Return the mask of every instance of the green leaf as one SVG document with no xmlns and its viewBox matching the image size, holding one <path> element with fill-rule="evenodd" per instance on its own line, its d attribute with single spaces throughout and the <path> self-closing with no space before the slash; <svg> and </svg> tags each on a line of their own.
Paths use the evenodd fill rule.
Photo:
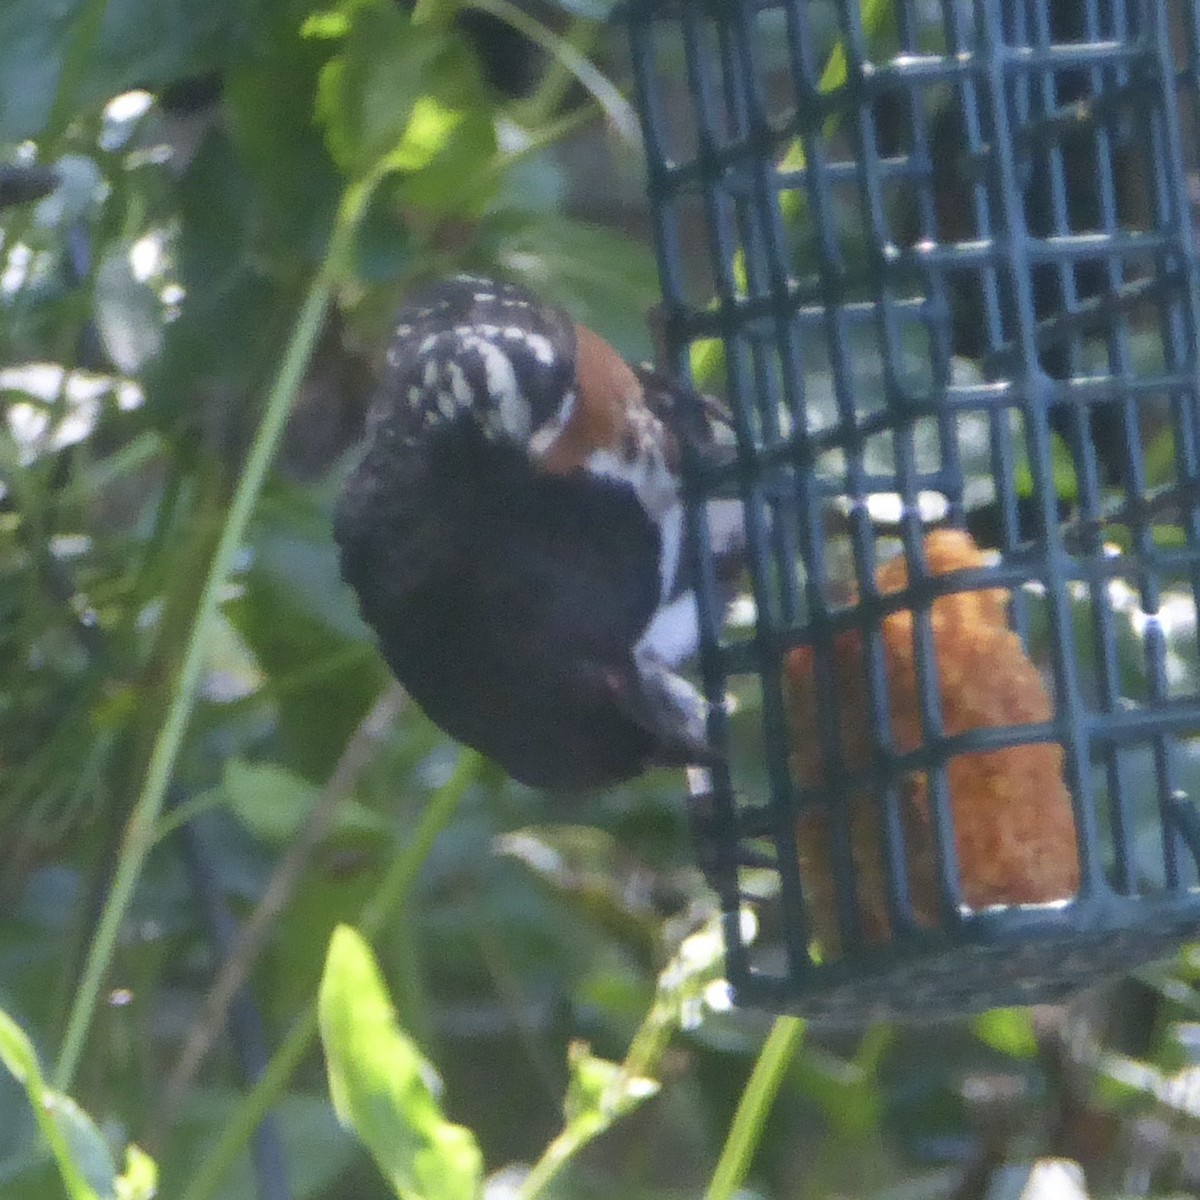
<svg viewBox="0 0 1200 1200">
<path fill-rule="evenodd" d="M 577 321 L 601 332 L 628 358 L 645 357 L 651 350 L 647 333 L 647 314 L 660 298 L 653 258 L 647 246 L 626 234 L 600 226 L 542 214 L 510 214 L 491 222 L 487 233 L 497 241 L 490 255 L 508 274 L 526 283 L 548 301 L 565 306 Z"/>
<path fill-rule="evenodd" d="M 352 593 L 340 583 L 327 511 L 289 493 L 266 498 L 259 510 L 254 540 L 255 562 L 242 578 L 243 594 L 225 604 L 224 611 L 266 675 L 277 685 L 290 678 L 299 682 L 275 690 L 280 736 L 278 756 L 309 779 L 324 779 L 338 759 L 347 740 L 378 694 L 385 671 L 356 613 Z"/>
<path fill-rule="evenodd" d="M 376 192 L 356 232 L 353 265 L 355 275 L 361 283 L 376 284 L 398 280 L 412 267 L 415 245 L 411 230 L 390 189 L 382 186 Z"/>
<path fill-rule="evenodd" d="M 248 173 L 240 151 L 223 129 L 210 129 L 176 186 L 177 224 L 173 239 L 173 275 L 185 293 L 178 318 L 164 326 L 162 353 L 148 367 L 144 377 L 148 411 L 164 429 L 178 420 L 195 421 L 199 395 L 236 395 L 259 387 L 286 338 L 286 323 L 297 295 L 292 286 L 295 271 L 302 267 L 307 247 L 295 234 L 286 261 L 274 275 L 264 272 L 268 264 L 257 244 L 256 231 L 271 226 L 270 214 L 264 210 L 261 190 Z M 310 197 L 302 190 L 292 204 L 304 210 Z"/>
<path fill-rule="evenodd" d="M 319 72 L 329 57 L 329 46 L 300 40 L 292 29 L 283 28 L 274 35 L 262 56 L 233 69 L 225 79 L 222 104 L 227 115 L 230 139 L 237 148 L 246 173 L 256 183 L 264 207 L 269 210 L 258 231 L 269 240 L 273 251 L 319 262 L 334 216 L 341 182 L 321 132 L 312 121 Z"/>
<path fill-rule="evenodd" d="M 186 315 L 194 319 L 196 305 L 220 306 L 244 269 L 243 260 L 251 253 L 257 196 L 237 144 L 222 130 L 215 130 L 204 138 L 180 179 L 176 192 L 181 222 L 176 261 L 181 283 L 187 288 Z"/>
<path fill-rule="evenodd" d="M 975 1035 L 988 1046 L 1011 1057 L 1028 1059 L 1036 1055 L 1038 1047 L 1029 1011 L 1018 1008 L 991 1009 L 974 1019 L 973 1026 Z"/>
<path fill-rule="evenodd" d="M 1055 496 L 1061 501 L 1074 501 L 1078 499 L 1079 491 L 1072 452 L 1059 434 L 1051 433 L 1051 472 Z M 1024 497 L 1033 495 L 1034 489 L 1033 473 L 1027 454 L 1027 445 L 1022 442 L 1017 445 L 1018 457 L 1015 473 L 1015 482 L 1018 495 Z"/>
<path fill-rule="evenodd" d="M 115 1167 L 106 1141 L 89 1116 L 70 1098 L 46 1087 L 34 1047 L 27 1036 L 7 1014 L 0 1010 L 0 1060 L 19 1083 L 23 1085 L 43 1136 L 53 1154 L 68 1195 L 74 1200 L 117 1200 Z"/>
<path fill-rule="evenodd" d="M 564 1106 L 566 1123 L 588 1137 L 597 1136 L 617 1120 L 658 1092 L 660 1085 L 655 1079 L 628 1074 L 623 1065 L 593 1056 L 584 1041 L 575 1041 L 569 1046 L 568 1061 L 570 1076 Z"/>
<path fill-rule="evenodd" d="M 63 1136 L 70 1159 L 86 1180 L 89 1186 L 101 1200 L 112 1200 L 116 1195 L 116 1168 L 106 1139 L 86 1112 L 68 1096 L 46 1089 L 43 1093 L 42 1103 Z"/>
<path fill-rule="evenodd" d="M 400 142 L 388 159 L 389 166 L 400 171 L 417 171 L 427 166 L 442 148 L 464 118 L 463 111 L 443 105 L 436 97 L 426 95 L 417 98 L 412 108 L 411 115 Z"/>
<path fill-rule="evenodd" d="M 40 0 L 15 0 L 0 7 L 0 75 L 4 80 L 4 86 L 0 91 L 0 142 L 16 142 L 36 134 L 49 114 L 53 102 L 59 69 L 62 41 L 72 13 L 62 14 L 57 21 L 50 20 Z"/>
<path fill-rule="evenodd" d="M 1153 436 L 1144 452 L 1144 471 L 1147 485 L 1151 487 L 1174 482 L 1178 459 L 1176 444 L 1175 430 L 1168 425 L 1159 429 Z"/>
<path fill-rule="evenodd" d="M 466 70 L 446 70 L 442 84 L 451 83 L 452 106 L 430 96 L 419 99 L 404 139 L 389 165 L 401 168 L 404 162 L 415 164 L 405 170 L 399 186 L 399 201 L 405 209 L 424 209 L 443 219 L 454 214 L 482 215 L 494 199 L 499 179 L 487 169 L 496 154 L 495 126 L 490 111 L 481 103 L 463 105 L 464 98 L 477 89 L 475 77 Z"/>
<path fill-rule="evenodd" d="M 445 1120 L 431 1087 L 434 1071 L 398 1024 L 377 965 L 367 942 L 353 929 L 340 925 L 332 936 L 319 992 L 318 1009 L 331 1097 L 340 1120 L 356 1132 L 401 1200 L 471 1200 L 481 1194 L 482 1157 L 472 1132 Z"/>
<path fill-rule="evenodd" d="M 152 1200 L 156 1194 L 158 1185 L 157 1168 L 155 1161 L 135 1145 L 131 1144 L 126 1149 L 125 1171 L 116 1181 L 116 1200 Z"/>
<path fill-rule="evenodd" d="M 353 6 L 342 52 L 321 70 L 316 103 L 317 116 L 324 128 L 330 152 L 341 167 L 352 175 L 363 177 L 400 146 L 409 127 L 414 107 L 427 88 L 434 64 L 447 47 L 446 37 L 427 26 L 415 26 L 398 7 L 380 0 L 370 0 Z"/>
<path fill-rule="evenodd" d="M 73 112 L 99 106 L 115 95 L 135 87 L 153 89 L 185 77 L 201 75 L 229 59 L 246 34 L 246 22 L 257 5 L 251 0 L 217 0 L 198 6 L 190 0 L 106 0 L 98 39 L 73 67 Z M 88 0 L 66 0 L 49 6 L 41 0 L 6 0 L 0 7 L 0 116 L 0 143 L 38 137 L 49 117 L 60 82 L 65 46 L 88 5 Z"/>
<path fill-rule="evenodd" d="M 595 826 L 562 824 L 526 827 L 497 837 L 492 849 L 523 863 L 529 871 L 543 880 L 591 925 L 606 930 L 628 943 L 643 943 L 648 948 L 657 944 L 659 918 L 638 883 L 646 866 L 630 857 L 626 847 L 611 834 Z"/>
<path fill-rule="evenodd" d="M 264 841 L 282 844 L 294 837 L 318 796 L 320 789 L 304 778 L 276 764 L 252 764 L 236 758 L 227 763 L 222 788 L 228 807 L 253 834 Z M 341 831 L 354 830 L 385 834 L 391 830 L 387 821 L 361 804 L 347 800 L 340 804 L 334 828 Z"/>
<path fill-rule="evenodd" d="M 40 1070 L 32 1043 L 12 1018 L 0 1010 L 0 1060 L 17 1081 L 28 1088 L 32 1080 L 40 1083 Z"/>
<path fill-rule="evenodd" d="M 865 1068 L 856 1061 L 847 1061 L 841 1057 L 818 1047 L 811 1047 L 796 1059 L 793 1070 L 799 1089 L 820 1107 L 826 1120 L 843 1136 L 849 1139 L 862 1139 L 868 1131 L 877 1127 L 880 1117 L 880 1102 L 876 1077 L 869 1061 Z"/>
<path fill-rule="evenodd" d="M 256 837 L 270 843 L 285 843 L 295 835 L 319 793 L 317 786 L 297 775 L 275 764 L 251 764 L 236 758 L 226 764 L 222 788 L 227 806 Z"/>
</svg>

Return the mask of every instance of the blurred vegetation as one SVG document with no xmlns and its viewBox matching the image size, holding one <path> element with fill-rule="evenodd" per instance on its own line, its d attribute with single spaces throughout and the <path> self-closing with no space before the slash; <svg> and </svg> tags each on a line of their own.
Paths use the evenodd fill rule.
<svg viewBox="0 0 1200 1200">
<path fill-rule="evenodd" d="M 769 1036 L 764 1014 L 728 1010 L 715 970 L 712 900 L 692 860 L 677 777 L 667 774 L 568 806 L 515 785 L 445 740 L 393 690 L 337 572 L 328 515 L 352 451 L 390 311 L 414 284 L 456 268 L 525 281 L 636 356 L 650 353 L 645 317 L 657 294 L 621 52 L 600 0 L 540 4 L 297 0 L 66 0 L 9 0 L 0 10 L 0 759 L 0 1167 L 3 1200 L 61 1197 L 386 1197 L 505 1196 L 730 1197 L 752 1159 L 744 1197 L 1018 1197 L 1032 1176 L 1064 1189 L 1077 1161 L 1097 1197 L 1195 1193 L 1200 961 L 1195 952 L 1062 1010 L 1009 1011 L 931 1029 L 805 1035 L 786 1023 Z M 218 977 L 242 919 L 253 932 Z"/>
</svg>

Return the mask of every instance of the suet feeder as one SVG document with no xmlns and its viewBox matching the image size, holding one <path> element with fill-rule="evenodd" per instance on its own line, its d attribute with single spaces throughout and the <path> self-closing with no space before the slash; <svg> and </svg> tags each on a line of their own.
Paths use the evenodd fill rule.
<svg viewBox="0 0 1200 1200">
<path fill-rule="evenodd" d="M 699 585 L 710 734 L 727 765 L 693 773 L 701 849 L 726 911 L 728 974 L 740 1003 L 834 1020 L 959 1013 L 991 1006 L 1059 1001 L 1080 986 L 1165 953 L 1200 929 L 1200 646 L 1200 281 L 1196 245 L 1200 189 L 1200 0 L 637 0 L 624 8 L 645 140 L 668 358 L 701 389 L 727 397 L 738 440 L 729 464 L 690 471 L 691 550 Z M 740 620 L 729 621 L 705 535 L 708 500 L 740 497 L 749 554 Z M 761 936 L 747 945 L 737 915 L 748 899 L 763 911 Z"/>
</svg>

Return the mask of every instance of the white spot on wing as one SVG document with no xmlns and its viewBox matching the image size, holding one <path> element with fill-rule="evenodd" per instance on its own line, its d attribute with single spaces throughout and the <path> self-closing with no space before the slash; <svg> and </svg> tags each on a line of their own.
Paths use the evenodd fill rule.
<svg viewBox="0 0 1200 1200">
<path fill-rule="evenodd" d="M 510 359 L 500 348 L 481 338 L 474 338 L 470 348 L 477 352 L 483 364 L 486 375 L 488 392 L 498 415 L 500 429 L 516 440 L 523 442 L 529 438 L 531 420 L 528 406 L 519 389 L 515 373 Z"/>
<path fill-rule="evenodd" d="M 552 365 L 554 361 L 554 354 L 552 345 L 548 338 L 540 334 L 522 333 L 525 343 L 538 361 L 548 366 Z"/>
<path fill-rule="evenodd" d="M 557 417 L 558 422 L 563 428 L 569 422 L 575 410 L 577 399 L 576 392 L 572 389 L 568 389 L 564 394 Z"/>
<path fill-rule="evenodd" d="M 656 702 L 663 705 L 675 715 L 679 727 L 688 739 L 698 744 L 705 743 L 708 706 L 704 698 L 696 688 L 686 680 L 675 674 L 650 653 L 639 653 L 637 657 L 638 670 L 642 677 L 643 686 Z"/>
<path fill-rule="evenodd" d="M 457 363 L 451 362 L 446 365 L 446 374 L 449 380 L 452 393 L 455 400 L 459 406 L 466 407 L 470 406 L 473 398 L 471 387 L 461 367 Z"/>
<path fill-rule="evenodd" d="M 558 412 L 544 423 L 531 437 L 529 443 L 529 453 L 535 457 L 542 457 L 548 452 L 557 440 L 573 414 L 577 398 L 574 389 L 569 389 L 564 394 Z"/>
<path fill-rule="evenodd" d="M 661 599 L 665 601 L 674 592 L 679 566 L 683 536 L 683 509 L 681 505 L 676 505 L 667 510 L 659 523 L 660 539 L 661 545 L 659 563 Z"/>
<path fill-rule="evenodd" d="M 635 647 L 635 657 L 646 656 L 669 666 L 678 665 L 695 654 L 699 643 L 699 619 L 694 592 L 688 591 L 659 607 Z"/>
<path fill-rule="evenodd" d="M 519 342 L 526 346 L 537 360 L 545 365 L 552 365 L 554 361 L 554 351 L 550 340 L 543 335 L 529 332 L 526 328 L 518 325 L 501 326 L 493 323 L 479 323 L 474 325 L 462 324 L 453 327 L 453 333 L 466 345 L 475 338 L 500 339 Z"/>
<path fill-rule="evenodd" d="M 551 420 L 542 425 L 532 436 L 529 441 L 529 453 L 534 457 L 539 458 L 545 455 L 557 439 L 561 431 L 561 426 L 556 420 Z"/>
</svg>

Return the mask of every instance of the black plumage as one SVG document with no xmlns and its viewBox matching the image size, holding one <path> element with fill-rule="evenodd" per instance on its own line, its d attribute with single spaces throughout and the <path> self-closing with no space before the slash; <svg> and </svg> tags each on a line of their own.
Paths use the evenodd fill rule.
<svg viewBox="0 0 1200 1200">
<path fill-rule="evenodd" d="M 531 448 L 541 432 L 618 427 L 594 410 L 610 398 L 584 394 L 576 356 L 581 336 L 567 318 L 517 287 L 461 278 L 441 285 L 402 311 L 372 416 L 365 453 L 349 480 L 334 517 L 343 570 L 391 668 L 432 720 L 454 737 L 480 750 L 528 785 L 560 790 L 592 788 L 628 778 L 654 765 L 677 765 L 706 759 L 702 701 L 641 639 L 666 598 L 678 599 L 673 579 L 663 578 L 663 514 L 649 511 L 639 490 L 620 475 L 629 448 L 603 447 L 618 464 L 615 476 L 590 468 L 586 445 L 575 464 L 548 471 Z M 679 454 L 667 404 L 658 396 L 652 424 L 664 444 L 652 447 L 655 463 Z M 642 403 L 632 392 L 618 403 Z"/>
</svg>

